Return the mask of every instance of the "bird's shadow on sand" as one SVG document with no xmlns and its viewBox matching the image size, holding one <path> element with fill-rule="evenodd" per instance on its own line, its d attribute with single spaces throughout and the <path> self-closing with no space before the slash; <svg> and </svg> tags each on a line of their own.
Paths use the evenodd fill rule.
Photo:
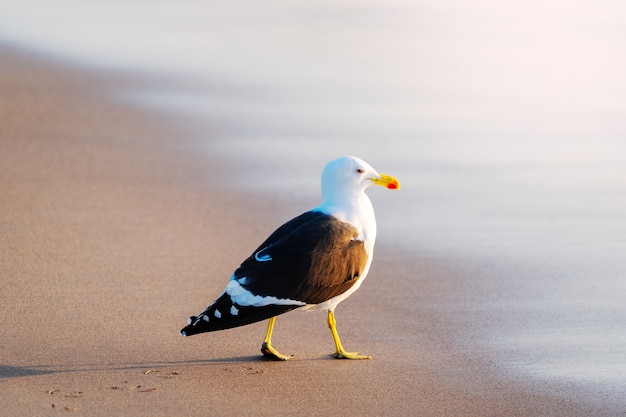
<svg viewBox="0 0 626 417">
<path fill-rule="evenodd" d="M 92 363 L 53 365 L 16 366 L 8 365 L 0 365 L 0 380 L 11 378 L 43 375 L 57 373 L 72 373 L 106 371 L 143 370 L 148 370 L 157 368 L 186 367 L 190 367 L 206 365 L 216 365 L 237 364 L 244 365 L 249 364 L 272 363 L 281 363 L 285 361 L 278 361 L 266 358 L 260 355 L 253 356 L 189 360 L 173 361 L 162 361 L 127 363 Z M 309 358 L 306 360 L 325 360 L 324 356 L 319 358 Z"/>
<path fill-rule="evenodd" d="M 19 366 L 0 365 L 0 379 L 40 375 L 52 373 L 53 371 L 42 369 L 36 369 L 40 367 Z"/>
</svg>

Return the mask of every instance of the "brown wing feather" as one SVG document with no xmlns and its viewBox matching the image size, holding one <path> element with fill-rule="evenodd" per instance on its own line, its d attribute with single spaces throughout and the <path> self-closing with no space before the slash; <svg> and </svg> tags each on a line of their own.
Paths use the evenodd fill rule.
<svg viewBox="0 0 626 417">
<path fill-rule="evenodd" d="M 326 223 L 320 240 L 311 254 L 311 264 L 307 276 L 298 289 L 297 299 L 307 300 L 308 303 L 317 304 L 341 294 L 349 289 L 359 278 L 367 262 L 367 255 L 362 241 L 356 240 L 358 233 L 354 227 L 347 223 L 336 221 Z"/>
<path fill-rule="evenodd" d="M 254 294 L 295 300 L 310 304 L 317 304 L 328 300 L 348 290 L 356 281 L 361 274 L 367 262 L 367 255 L 362 241 L 356 240 L 359 234 L 353 226 L 321 212 L 310 211 L 298 216 L 279 228 L 235 271 L 234 276 L 244 288 Z"/>
</svg>

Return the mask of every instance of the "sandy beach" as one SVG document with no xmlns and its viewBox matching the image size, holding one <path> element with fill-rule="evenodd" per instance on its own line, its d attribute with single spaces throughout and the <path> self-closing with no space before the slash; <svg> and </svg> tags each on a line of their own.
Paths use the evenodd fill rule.
<svg viewBox="0 0 626 417">
<path fill-rule="evenodd" d="M 359 291 L 337 309 L 338 328 L 346 348 L 374 356 L 370 361 L 341 361 L 330 358 L 334 346 L 323 313 L 294 312 L 278 318 L 274 342 L 279 351 L 296 355 L 293 360 L 281 363 L 262 360 L 259 350 L 266 323 L 183 339 L 178 333 L 188 316 L 199 312 L 221 292 L 231 272 L 281 222 L 309 208 L 309 202 L 278 198 L 247 200 L 245 195 L 229 190 L 227 178 L 245 167 L 197 151 L 194 140 L 198 133 L 183 119 L 115 101 L 110 93 L 132 87 L 137 80 L 104 73 L 85 73 L 57 63 L 0 48 L 0 180 L 1 198 L 0 271 L 1 277 L 0 416 L 82 415 L 87 416 L 274 416 L 279 415 L 354 416 L 613 416 L 624 412 L 617 398 L 602 398 L 584 387 L 520 378 L 493 366 L 486 352 L 460 349 L 458 339 L 471 345 L 472 335 L 453 325 L 463 311 L 443 308 L 452 299 L 470 300 L 472 287 L 459 286 L 470 273 L 478 282 L 483 275 L 473 267 L 449 260 L 420 258 L 392 245 L 393 239 L 380 241 L 370 276 Z"/>
</svg>

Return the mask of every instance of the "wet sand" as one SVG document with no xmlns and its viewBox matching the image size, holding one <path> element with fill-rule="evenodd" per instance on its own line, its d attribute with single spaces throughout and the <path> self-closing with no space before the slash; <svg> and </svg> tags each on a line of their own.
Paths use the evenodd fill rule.
<svg viewBox="0 0 626 417">
<path fill-rule="evenodd" d="M 87 73 L 1 48 L 0 53 L 0 188 L 1 210 L 0 260 L 1 282 L 0 407 L 3 415 L 168 416 L 379 415 L 471 416 L 614 415 L 619 409 L 612 399 L 593 401 L 594 394 L 580 387 L 521 378 L 496 367 L 477 343 L 472 351 L 472 334 L 458 325 L 460 310 L 445 308 L 451 299 L 471 300 L 464 279 L 482 280 L 483 276 L 470 266 L 444 259 L 422 259 L 393 245 L 393 238 L 379 241 L 372 271 L 361 289 L 337 309 L 339 331 L 346 348 L 374 356 L 370 361 L 340 361 L 330 358 L 333 346 L 323 313 L 291 313 L 278 318 L 273 342 L 280 351 L 297 355 L 290 361 L 281 363 L 262 360 L 259 351 L 266 323 L 183 339 L 178 333 L 188 316 L 197 313 L 221 292 L 232 270 L 256 245 L 285 220 L 309 208 L 309 203 L 282 197 L 250 200 L 227 187 L 227 179 L 246 167 L 239 161 L 225 162 L 202 152 L 197 140 L 200 133 L 181 116 L 160 114 L 116 101 L 110 93 L 137 86 L 135 80 L 105 73 Z"/>
</svg>

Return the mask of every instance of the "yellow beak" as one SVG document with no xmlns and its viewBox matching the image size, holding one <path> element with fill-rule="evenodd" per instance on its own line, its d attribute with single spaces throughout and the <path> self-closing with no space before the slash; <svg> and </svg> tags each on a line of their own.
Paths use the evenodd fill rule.
<svg viewBox="0 0 626 417">
<path fill-rule="evenodd" d="M 400 189 L 400 183 L 395 177 L 380 173 L 379 172 L 380 178 L 371 178 L 370 180 L 374 182 L 375 185 L 386 187 L 387 189 L 396 190 Z"/>
</svg>

